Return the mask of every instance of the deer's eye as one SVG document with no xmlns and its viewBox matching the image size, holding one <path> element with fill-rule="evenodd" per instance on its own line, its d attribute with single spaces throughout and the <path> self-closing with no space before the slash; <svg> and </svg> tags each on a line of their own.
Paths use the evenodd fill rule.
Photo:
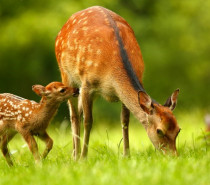
<svg viewBox="0 0 210 185">
<path fill-rule="evenodd" d="M 64 88 L 63 88 L 58 92 L 63 93 L 67 90 Z"/>
<path fill-rule="evenodd" d="M 163 131 L 162 130 L 158 128 L 156 131 L 159 136 L 163 137 L 165 135 Z"/>
</svg>

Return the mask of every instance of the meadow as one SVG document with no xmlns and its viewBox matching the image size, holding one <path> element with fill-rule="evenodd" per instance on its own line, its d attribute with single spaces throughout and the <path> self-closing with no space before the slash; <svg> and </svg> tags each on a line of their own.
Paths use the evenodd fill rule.
<svg viewBox="0 0 210 185">
<path fill-rule="evenodd" d="M 210 111 L 209 101 L 210 81 L 209 65 L 210 51 L 209 41 L 210 37 L 210 1 L 195 0 L 191 1 L 183 1 L 171 0 L 170 2 L 163 0 L 156 1 L 134 0 L 127 1 L 123 0 L 111 1 L 103 0 L 99 1 L 95 0 L 62 0 L 58 1 L 50 0 L 20 0 L 16 1 L 8 0 L 0 0 L 0 34 L 0 82 L 1 86 L 0 93 L 7 92 L 29 99 L 39 101 L 40 97 L 31 92 L 31 86 L 35 84 L 45 85 L 52 81 L 60 81 L 60 76 L 54 50 L 56 36 L 68 18 L 74 13 L 91 6 L 98 5 L 103 6 L 115 12 L 127 20 L 133 29 L 142 52 L 145 63 L 144 86 L 150 96 L 163 103 L 170 94 L 177 88 L 181 89 L 175 114 L 182 130 L 179 135 L 177 141 L 178 157 L 163 155 L 154 149 L 143 127 L 133 116 L 130 122 L 130 142 L 131 158 L 122 158 L 122 136 L 119 115 L 119 105 L 99 103 L 94 110 L 94 122 L 90 140 L 88 160 L 75 162 L 71 157 L 72 149 L 72 137 L 68 116 L 60 115 L 59 120 L 55 119 L 47 130 L 54 141 L 54 147 L 41 165 L 35 165 L 33 157 L 23 139 L 18 135 L 10 142 L 9 146 L 15 167 L 9 168 L 2 154 L 0 154 L 0 185 L 9 184 L 26 185 L 56 185 L 65 184 L 94 185 L 107 184 L 111 185 L 132 184 L 138 185 L 145 184 L 178 185 L 182 184 L 205 185 L 210 184 L 209 174 L 210 170 L 210 143 L 205 136 L 204 114 Z M 36 138 L 41 152 L 45 145 Z M 68 112 L 66 107 L 60 108 L 58 112 Z"/>
<path fill-rule="evenodd" d="M 54 147 L 45 160 L 39 165 L 35 165 L 32 155 L 22 138 L 18 135 L 13 139 L 9 146 L 15 166 L 11 168 L 8 167 L 2 155 L 0 158 L 0 184 L 25 184 L 30 185 L 37 184 L 41 185 L 52 184 L 50 185 L 67 184 L 95 185 L 104 184 L 130 184 L 128 185 L 137 184 L 184 184 L 203 185 L 210 184 L 209 179 L 210 164 L 209 161 L 210 155 L 209 141 L 204 137 L 205 127 L 203 119 L 203 113 L 199 111 L 195 111 L 188 113 L 176 113 L 179 124 L 182 129 L 177 140 L 177 148 L 179 153 L 179 157 L 169 156 L 165 156 L 154 149 L 143 128 L 135 118 L 131 117 L 130 132 L 130 136 L 131 158 L 123 158 L 122 154 L 121 131 L 120 124 L 115 123 L 111 124 L 107 124 L 103 121 L 100 123 L 98 119 L 93 126 L 90 143 L 89 152 L 89 156 L 87 160 L 76 162 L 71 159 L 72 147 L 72 141 L 70 128 L 68 120 L 64 120 L 61 124 L 57 123 L 52 124 L 48 130 L 48 132 L 54 140 Z M 36 138 L 41 152 L 43 150 L 44 144 Z"/>
</svg>

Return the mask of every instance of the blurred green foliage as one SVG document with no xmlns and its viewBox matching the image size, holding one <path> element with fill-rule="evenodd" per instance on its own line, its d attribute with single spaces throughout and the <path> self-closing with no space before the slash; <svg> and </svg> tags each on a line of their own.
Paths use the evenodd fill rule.
<svg viewBox="0 0 210 185">
<path fill-rule="evenodd" d="M 38 100 L 38 98 L 31 90 L 32 84 L 41 84 L 45 85 L 52 81 L 60 81 L 60 76 L 54 52 L 54 44 L 57 34 L 63 25 L 73 13 L 88 7 L 95 5 L 100 5 L 112 10 L 126 19 L 133 29 L 141 48 L 145 63 L 144 85 L 147 92 L 162 104 L 166 99 L 176 88 L 180 88 L 181 92 L 179 98 L 179 109 L 197 108 L 208 109 L 210 104 L 210 51 L 210 1 L 202 0 L 184 0 L 180 1 L 174 0 L 169 1 L 161 0 L 157 1 L 153 0 L 102 0 L 99 2 L 96 0 L 35 0 L 0 0 L 0 92 L 10 92 L 28 98 Z M 115 108 L 120 106 L 118 105 L 113 107 L 100 101 L 97 103 L 96 110 L 98 114 L 97 107 L 100 105 L 105 112 L 108 106 L 110 112 L 116 112 Z M 109 116 L 116 115 L 111 113 Z"/>
</svg>

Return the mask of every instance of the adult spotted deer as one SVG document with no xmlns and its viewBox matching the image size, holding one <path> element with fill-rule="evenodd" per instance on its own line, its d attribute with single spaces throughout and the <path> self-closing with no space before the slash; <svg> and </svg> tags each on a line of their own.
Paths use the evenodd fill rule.
<svg viewBox="0 0 210 185">
<path fill-rule="evenodd" d="M 124 145 L 124 155 L 129 155 L 129 119 L 130 111 L 135 115 L 145 128 L 150 139 L 155 147 L 165 151 L 168 149 L 176 154 L 176 138 L 180 130 L 175 117 L 172 112 L 176 105 L 179 90 L 176 90 L 168 99 L 163 106 L 152 100 L 143 87 L 142 83 L 142 79 L 144 68 L 144 64 L 141 52 L 132 29 L 124 19 L 115 13 L 102 7 L 94 6 L 76 13 L 71 16 L 58 34 L 55 44 L 55 48 L 56 56 L 61 73 L 62 80 L 65 85 L 80 88 L 80 92 L 79 99 L 71 97 L 69 100 L 69 105 L 71 117 L 72 131 L 73 136 L 74 158 L 78 160 L 80 152 L 80 131 L 79 116 L 82 108 L 84 119 L 84 141 L 81 155 L 81 159 L 87 156 L 88 150 L 89 138 L 93 120 L 92 117 L 92 106 L 95 95 L 99 94 L 109 101 L 121 101 L 122 105 L 121 120 Z"/>
<path fill-rule="evenodd" d="M 52 82 L 45 87 L 41 85 L 34 85 L 32 88 L 35 93 L 42 97 L 40 103 L 38 103 L 7 93 L 0 94 L 0 146 L 3 154 L 7 162 L 10 166 L 13 165 L 7 146 L 9 142 L 14 136 L 16 133 L 20 133 L 23 137 L 27 143 L 37 163 L 41 159 L 38 153 L 38 149 L 37 144 L 33 136 L 35 135 L 37 136 L 46 143 L 46 148 L 43 153 L 42 157 L 45 158 L 49 152 L 52 148 L 53 144 L 53 140 L 49 136 L 46 131 L 46 127 L 47 128 L 50 121 L 55 114 L 61 102 L 68 99 L 69 97 L 77 94 L 79 90 L 72 88 L 68 87 L 59 82 Z"/>
</svg>

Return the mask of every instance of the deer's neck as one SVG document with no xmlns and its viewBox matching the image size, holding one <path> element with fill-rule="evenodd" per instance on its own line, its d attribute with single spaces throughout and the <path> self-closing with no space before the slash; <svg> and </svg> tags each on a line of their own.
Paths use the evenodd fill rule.
<svg viewBox="0 0 210 185">
<path fill-rule="evenodd" d="M 118 83 L 116 83 L 117 85 L 116 91 L 121 101 L 134 115 L 143 125 L 146 129 L 147 125 L 147 116 L 145 112 L 141 109 L 138 98 L 138 91 L 140 90 L 135 89 L 128 80 L 124 79 L 126 80 L 120 80 L 122 81 Z M 123 81 L 123 84 L 122 82 Z"/>
</svg>

